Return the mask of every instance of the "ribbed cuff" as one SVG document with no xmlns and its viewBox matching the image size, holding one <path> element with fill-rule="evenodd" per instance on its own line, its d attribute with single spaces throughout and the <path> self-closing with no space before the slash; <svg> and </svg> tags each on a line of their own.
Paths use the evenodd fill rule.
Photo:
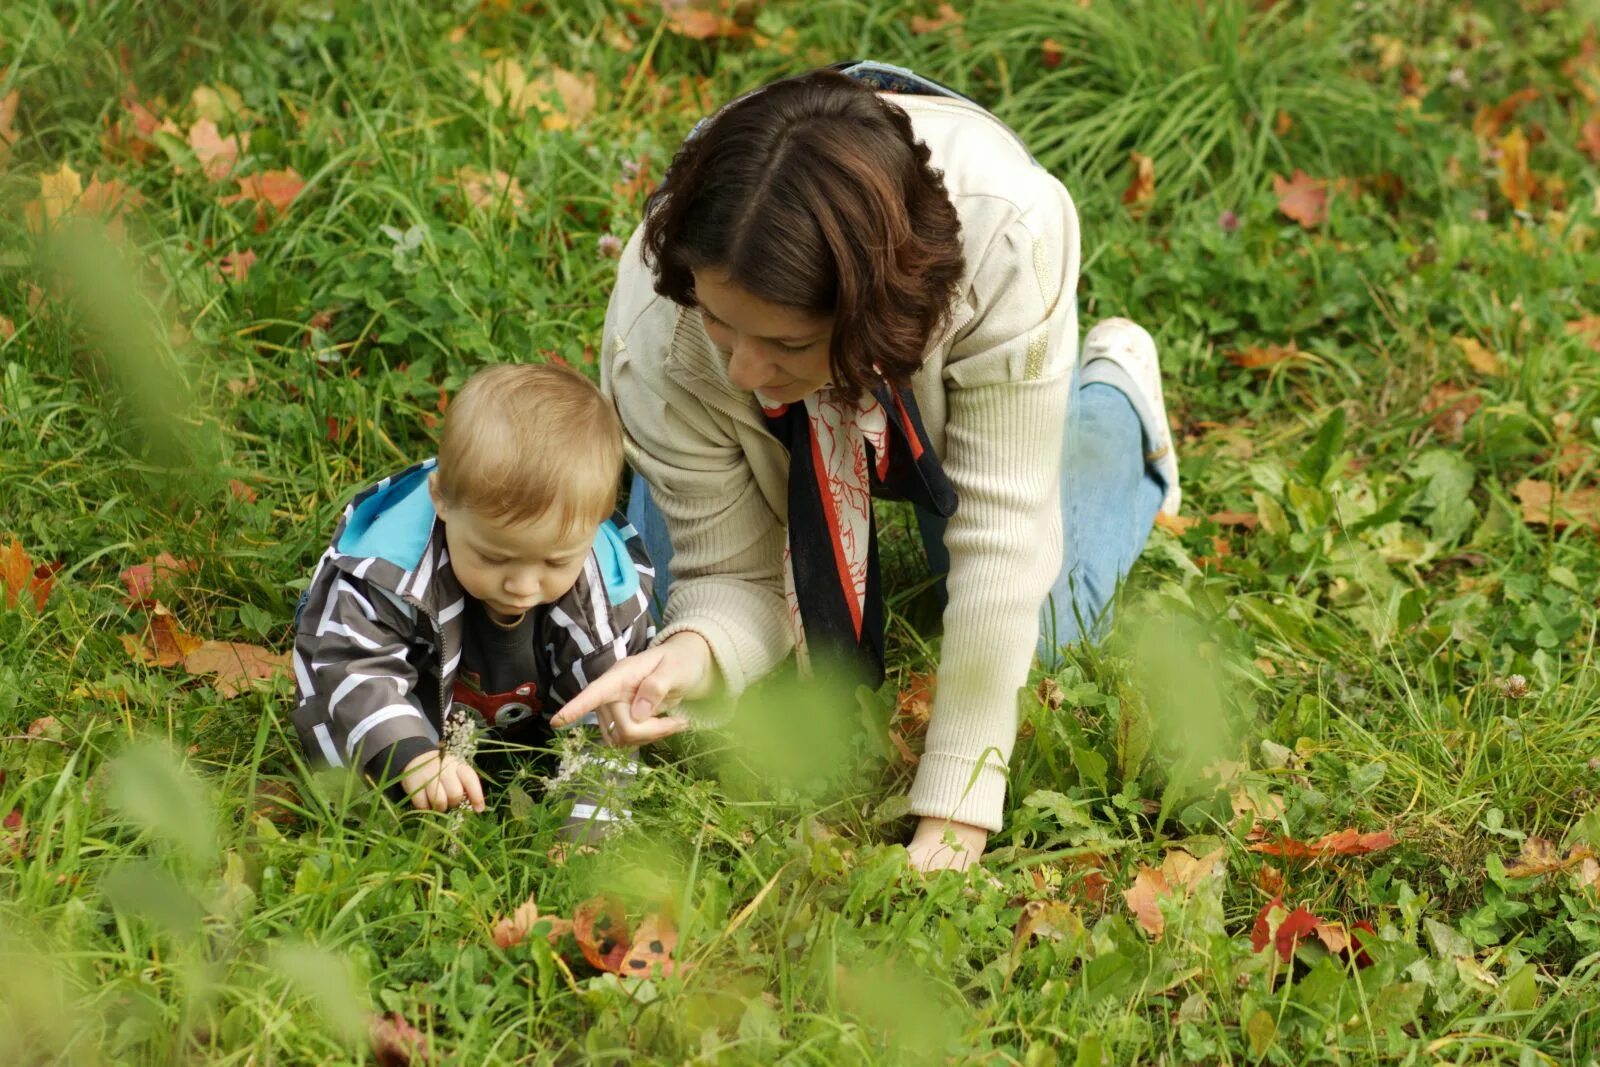
<svg viewBox="0 0 1600 1067">
<path fill-rule="evenodd" d="M 910 796 L 910 809 L 912 814 L 974 825 L 995 833 L 1001 828 L 1007 782 L 1005 772 L 992 756 L 980 767 L 976 759 L 949 753 L 925 753 L 920 760 Z"/>
</svg>

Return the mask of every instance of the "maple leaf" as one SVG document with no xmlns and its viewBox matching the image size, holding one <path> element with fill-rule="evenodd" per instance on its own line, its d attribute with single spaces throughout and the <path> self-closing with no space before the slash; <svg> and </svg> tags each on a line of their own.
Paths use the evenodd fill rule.
<svg viewBox="0 0 1600 1067">
<path fill-rule="evenodd" d="M 525 195 L 520 185 L 514 177 L 499 169 L 487 173 L 474 167 L 461 167 L 455 171 L 454 180 L 469 207 L 476 210 L 504 209 L 513 211 L 520 210 L 525 204 Z"/>
<path fill-rule="evenodd" d="M 904 730 L 907 736 L 913 736 L 925 731 L 930 718 L 937 687 L 937 672 L 910 672 L 896 695 L 894 724 Z"/>
<path fill-rule="evenodd" d="M 230 204 L 242 201 L 250 201 L 257 204 L 259 213 L 269 207 L 280 214 L 285 211 L 305 187 L 305 182 L 293 168 L 283 168 L 237 179 L 241 192 L 222 198 L 221 203 Z"/>
<path fill-rule="evenodd" d="M 238 479 L 230 479 L 228 484 L 231 493 L 235 499 L 245 503 L 255 503 L 258 499 L 258 492 L 246 483 Z"/>
<path fill-rule="evenodd" d="M 491 932 L 492 941 L 501 949 L 510 949 L 525 940 L 534 927 L 542 920 L 551 924 L 547 939 L 553 945 L 573 929 L 572 922 L 562 918 L 540 914 L 534 896 L 530 895 L 527 901 L 517 907 L 510 917 L 497 917 Z"/>
<path fill-rule="evenodd" d="M 1465 423 L 1482 407 L 1483 401 L 1482 397 L 1450 383 L 1439 383 L 1432 387 L 1422 405 L 1422 412 L 1433 415 L 1430 424 L 1434 431 L 1454 441 L 1462 440 Z"/>
<path fill-rule="evenodd" d="M 1558 846 L 1547 839 L 1531 834 L 1522 844 L 1517 862 L 1505 869 L 1506 876 L 1513 878 L 1536 877 L 1569 869 L 1595 857 L 1594 850 L 1583 844 L 1574 844 L 1564 858 Z"/>
<path fill-rule="evenodd" d="M 144 635 L 120 634 L 120 639 L 129 656 L 137 661 L 156 667 L 176 667 L 183 663 L 188 655 L 205 643 L 202 638 L 182 631 L 171 611 L 159 604 L 153 607 Z"/>
<path fill-rule="evenodd" d="M 1472 369 L 1485 376 L 1500 376 L 1504 371 L 1504 366 L 1500 356 L 1490 350 L 1475 338 L 1468 336 L 1456 336 L 1451 339 Z"/>
<path fill-rule="evenodd" d="M 154 605 L 156 584 L 167 582 L 180 575 L 194 573 L 198 566 L 194 561 L 176 559 L 168 553 L 163 552 L 139 564 L 128 567 L 120 573 L 119 578 L 126 590 L 125 605 L 129 607 L 149 607 Z"/>
<path fill-rule="evenodd" d="M 940 4 L 934 17 L 912 16 L 909 23 L 911 32 L 916 35 L 923 35 L 954 27 L 958 27 L 964 22 L 964 16 L 947 1 Z"/>
<path fill-rule="evenodd" d="M 1539 97 L 1539 91 L 1528 86 L 1512 93 L 1497 105 L 1481 107 L 1474 118 L 1472 125 L 1474 135 L 1481 141 L 1492 141 L 1499 137 L 1503 128 L 1521 108 Z"/>
<path fill-rule="evenodd" d="M 1595 351 L 1600 352 L 1600 315 L 1587 314 L 1577 319 L 1565 323 L 1565 332 L 1570 336 L 1578 337 L 1582 342 Z"/>
<path fill-rule="evenodd" d="M 398 1011 L 387 1015 L 372 1015 L 369 1019 L 368 1030 L 369 1044 L 379 1067 L 407 1067 L 416 1062 L 425 1062 L 430 1058 L 427 1035 L 413 1027 Z"/>
<path fill-rule="evenodd" d="M 672 958 L 678 942 L 678 935 L 674 924 L 669 917 L 661 913 L 651 913 L 642 919 L 633 934 L 632 942 L 620 963 L 618 973 L 624 975 L 650 976 L 657 973 L 668 977 L 681 969 L 681 965 Z"/>
<path fill-rule="evenodd" d="M 183 668 L 189 675 L 209 675 L 212 687 L 222 697 L 230 699 L 246 689 L 256 680 L 269 680 L 289 672 L 289 658 L 287 653 L 274 653 L 262 647 L 238 642 L 223 642 L 208 640 L 200 643 L 185 655 L 182 661 Z"/>
<path fill-rule="evenodd" d="M 1298 941 L 1312 934 L 1321 921 L 1301 904 L 1291 911 L 1285 911 L 1281 898 L 1274 898 L 1261 908 L 1252 926 L 1251 941 L 1253 951 L 1260 952 L 1272 943 L 1283 962 L 1287 963 L 1292 957 Z"/>
<path fill-rule="evenodd" d="M 1129 183 L 1122 196 L 1121 201 L 1133 217 L 1138 218 L 1147 213 L 1155 198 L 1154 160 L 1136 151 L 1130 151 L 1130 160 L 1133 170 Z"/>
<path fill-rule="evenodd" d="M 592 72 L 579 76 L 558 66 L 552 66 L 548 79 L 537 79 L 530 87 L 540 90 L 534 105 L 544 114 L 540 124 L 547 130 L 565 130 L 582 124 L 595 110 L 597 99 L 597 81 Z M 549 101 L 553 91 L 560 101 L 559 107 Z"/>
<path fill-rule="evenodd" d="M 1155 519 L 1155 525 L 1176 536 L 1181 536 L 1200 523 L 1201 519 L 1190 516 L 1176 515 L 1160 512 Z"/>
<path fill-rule="evenodd" d="M 749 31 L 739 25 L 737 21 L 714 10 L 682 3 L 675 6 L 666 5 L 666 31 L 690 39 L 703 41 L 719 38 L 733 39 L 746 35 Z"/>
<path fill-rule="evenodd" d="M 1059 941 L 1070 936 L 1075 937 L 1084 933 L 1084 925 L 1076 910 L 1070 905 L 1056 901 L 1031 900 L 1024 903 L 1014 933 L 1010 964 L 1014 968 L 1025 950 L 1034 942 L 1044 940 Z"/>
<path fill-rule="evenodd" d="M 1310 844 L 1286 836 L 1275 841 L 1259 841 L 1249 846 L 1249 851 L 1295 860 L 1316 861 L 1337 857 L 1358 856 L 1385 850 L 1394 846 L 1398 841 L 1390 831 L 1363 833 L 1351 828 L 1324 835 Z"/>
<path fill-rule="evenodd" d="M 1158 939 L 1164 931 L 1165 917 L 1160 910 L 1159 901 L 1162 897 L 1173 896 L 1182 901 L 1223 862 L 1224 850 L 1220 848 L 1198 859 L 1185 850 L 1175 849 L 1167 853 L 1159 869 L 1141 865 L 1136 874 L 1133 886 L 1123 892 L 1124 899 L 1142 929 Z"/>
<path fill-rule="evenodd" d="M 1498 186 L 1502 194 L 1516 211 L 1526 210 L 1536 190 L 1536 183 L 1529 164 L 1529 142 L 1519 125 L 1497 140 L 1496 145 L 1500 152 L 1498 163 L 1499 171 Z"/>
<path fill-rule="evenodd" d="M 11 536 L 0 549 L 0 591 L 3 591 L 5 607 L 10 610 L 18 607 L 25 597 L 31 600 L 36 611 L 42 612 L 54 585 L 55 575 L 60 569 L 60 563 L 35 564 L 18 539 Z"/>
<path fill-rule="evenodd" d="M 20 135 L 15 126 L 16 117 L 20 100 L 20 90 L 15 89 L 9 93 L 0 97 L 0 170 L 6 165 L 12 150 Z"/>
<path fill-rule="evenodd" d="M 1208 517 L 1211 522 L 1221 526 L 1242 528 L 1246 530 L 1254 530 L 1259 526 L 1260 518 L 1258 513 L 1227 510 L 1222 510 L 1210 514 Z"/>
<path fill-rule="evenodd" d="M 585 959 L 598 970 L 613 973 L 620 973 L 621 964 L 629 949 L 629 928 L 621 901 L 611 894 L 603 894 L 579 905 L 574 909 L 572 920 L 574 938 Z"/>
<path fill-rule="evenodd" d="M 235 133 L 226 138 L 221 136 L 215 122 L 208 118 L 201 118 L 190 127 L 187 139 L 199 162 L 206 178 L 213 183 L 223 181 L 230 175 L 237 163 L 239 156 L 248 148 L 249 136 L 247 132 Z"/>
<path fill-rule="evenodd" d="M 40 174 L 40 196 L 24 206 L 29 229 L 36 233 L 42 231 L 46 224 L 53 224 L 72 209 L 84 192 L 81 177 L 68 163 L 62 163 L 57 170 Z"/>
<path fill-rule="evenodd" d="M 238 282 L 245 282 L 258 257 L 254 251 L 246 249 L 226 253 L 218 262 L 218 272 L 223 277 Z"/>
<path fill-rule="evenodd" d="M 1570 490 L 1557 496 L 1555 488 L 1547 482 L 1534 479 L 1523 479 L 1515 488 L 1524 521 L 1530 525 L 1552 526 L 1559 531 L 1574 525 L 1587 526 L 1600 532 L 1600 488 L 1582 488 Z"/>
<path fill-rule="evenodd" d="M 1326 219 L 1328 200 L 1328 181 L 1314 178 L 1296 167 L 1290 179 L 1285 179 L 1278 175 L 1273 176 L 1274 193 L 1278 198 L 1278 211 L 1306 229 L 1314 229 Z"/>
<path fill-rule="evenodd" d="M 1263 346 L 1252 346 L 1241 349 L 1225 351 L 1225 357 L 1235 365 L 1246 370 L 1258 370 L 1273 366 L 1286 360 L 1297 359 L 1302 355 L 1295 342 L 1291 341 L 1286 344 L 1274 344 Z"/>
</svg>

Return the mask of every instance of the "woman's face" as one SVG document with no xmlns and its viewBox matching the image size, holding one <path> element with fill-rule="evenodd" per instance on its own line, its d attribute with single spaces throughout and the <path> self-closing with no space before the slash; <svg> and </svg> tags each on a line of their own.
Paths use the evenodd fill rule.
<svg viewBox="0 0 1600 1067">
<path fill-rule="evenodd" d="M 712 342 L 727 359 L 728 378 L 738 387 L 755 393 L 767 407 L 796 402 L 829 384 L 832 374 L 828 350 L 834 319 L 761 299 L 731 281 L 721 268 L 704 268 L 693 272 L 697 300 L 705 329 Z"/>
</svg>

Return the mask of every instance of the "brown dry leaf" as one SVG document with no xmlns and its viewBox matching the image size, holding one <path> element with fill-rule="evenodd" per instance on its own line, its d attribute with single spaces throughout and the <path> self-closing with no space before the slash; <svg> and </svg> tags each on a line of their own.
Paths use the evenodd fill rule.
<svg viewBox="0 0 1600 1067">
<path fill-rule="evenodd" d="M 1483 376 L 1501 376 L 1504 372 L 1504 363 L 1499 355 L 1491 351 L 1474 337 L 1459 335 L 1451 339 L 1471 368 Z"/>
<path fill-rule="evenodd" d="M 1583 889 L 1600 889 L 1600 862 L 1595 858 L 1591 857 L 1584 859 L 1580 865 L 1578 873 L 1578 888 Z"/>
<path fill-rule="evenodd" d="M 1175 515 L 1161 512 L 1156 516 L 1155 525 L 1176 536 L 1181 536 L 1197 525 L 1202 520 L 1191 516 Z"/>
<path fill-rule="evenodd" d="M 1433 415 L 1429 425 L 1438 433 L 1453 441 L 1462 440 L 1465 423 L 1482 407 L 1483 401 L 1482 397 L 1450 383 L 1439 383 L 1432 387 L 1422 405 L 1423 413 Z"/>
<path fill-rule="evenodd" d="M 206 179 L 214 183 L 225 180 L 232 172 L 241 154 L 248 148 L 249 136 L 248 132 L 238 132 L 224 138 L 219 132 L 215 122 L 207 118 L 201 118 L 190 127 L 187 139 L 199 162 Z"/>
<path fill-rule="evenodd" d="M 1173 896 L 1183 900 L 1222 862 L 1225 850 L 1220 848 L 1199 859 L 1184 850 L 1176 849 L 1167 853 L 1160 868 L 1141 866 L 1136 873 L 1134 885 L 1123 892 L 1124 899 L 1142 929 L 1158 939 L 1164 931 L 1165 920 L 1158 903 L 1162 897 Z"/>
<path fill-rule="evenodd" d="M 0 342 L 9 341 L 15 336 L 16 328 L 13 320 L 6 316 L 0 315 Z"/>
<path fill-rule="evenodd" d="M 294 786 L 285 779 L 263 778 L 257 780 L 252 797 L 252 813 L 278 826 L 293 825 L 298 815 L 292 808 L 300 803 L 300 797 Z"/>
<path fill-rule="evenodd" d="M 305 182 L 292 167 L 247 176 L 238 180 L 241 192 L 222 198 L 221 203 L 230 204 L 242 201 L 256 202 L 259 211 L 269 207 L 280 213 L 286 210 L 305 187 Z"/>
<path fill-rule="evenodd" d="M 1072 905 L 1056 901 L 1031 900 L 1023 904 L 1014 934 L 1011 960 L 1013 968 L 1025 950 L 1034 942 L 1044 940 L 1059 941 L 1068 936 L 1080 936 L 1084 931 L 1084 924 Z"/>
<path fill-rule="evenodd" d="M 526 901 L 517 907 L 510 918 L 498 917 L 493 925 L 491 935 L 493 942 L 502 949 L 509 949 L 525 940 L 535 925 L 542 921 L 548 921 L 551 927 L 546 939 L 553 945 L 572 930 L 572 922 L 559 917 L 540 914 L 534 896 L 530 896 Z"/>
<path fill-rule="evenodd" d="M 1242 349 L 1228 350 L 1224 353 L 1226 358 L 1236 366 L 1249 370 L 1257 370 L 1267 368 L 1288 360 L 1300 358 L 1301 353 L 1295 342 L 1291 341 L 1286 344 L 1275 344 L 1263 346 L 1250 346 Z"/>
<path fill-rule="evenodd" d="M 224 278 L 239 282 L 245 282 L 258 258 L 256 252 L 246 249 L 225 254 L 218 262 L 218 272 Z"/>
<path fill-rule="evenodd" d="M 213 689 L 224 698 L 231 698 L 248 689 L 253 681 L 269 680 L 289 672 L 289 658 L 287 653 L 276 653 L 259 646 L 238 642 L 221 642 L 208 640 L 198 645 L 184 657 L 182 664 L 186 672 L 192 675 L 210 675 Z"/>
<path fill-rule="evenodd" d="M 925 731 L 930 718 L 937 686 L 936 671 L 908 673 L 896 697 L 893 725 L 907 736 L 917 736 Z"/>
<path fill-rule="evenodd" d="M 965 17 L 948 2 L 942 2 L 933 17 L 912 16 L 909 23 L 912 34 L 923 35 L 954 27 L 961 26 Z"/>
<path fill-rule="evenodd" d="M 1516 486 L 1514 492 L 1520 504 L 1524 521 L 1531 525 L 1547 525 L 1561 531 L 1572 525 L 1585 526 L 1600 531 L 1600 488 L 1587 487 L 1569 490 L 1557 497 L 1553 486 L 1541 480 L 1525 479 Z"/>
<path fill-rule="evenodd" d="M 668 32 L 691 39 L 702 41 L 721 38 L 730 39 L 744 36 L 750 32 L 733 19 L 716 11 L 700 7 L 685 6 L 669 7 L 667 11 L 666 28 Z"/>
<path fill-rule="evenodd" d="M 183 664 L 186 658 L 205 643 L 203 638 L 181 631 L 173 614 L 161 604 L 155 604 L 143 635 L 121 634 L 120 639 L 130 658 L 149 665 L 159 667 L 175 667 Z"/>
<path fill-rule="evenodd" d="M 23 858 L 27 852 L 28 830 L 20 809 L 14 807 L 0 822 L 0 854 L 6 854 L 15 859 Z"/>
<path fill-rule="evenodd" d="M 32 601 L 36 611 L 43 611 L 54 582 L 58 564 L 35 564 L 18 539 L 10 536 L 0 549 L 0 589 L 5 607 L 9 610 L 17 608 L 25 599 Z"/>
<path fill-rule="evenodd" d="M 1131 215 L 1137 219 L 1146 214 L 1153 203 L 1155 194 L 1154 160 L 1136 151 L 1130 151 L 1130 160 L 1133 170 L 1129 183 L 1122 196 L 1122 204 L 1128 208 Z"/>
<path fill-rule="evenodd" d="M 1577 336 L 1585 345 L 1600 353 L 1600 315 L 1594 314 L 1587 314 L 1565 324 L 1565 332 L 1570 336 Z M 1597 192 L 1597 205 L 1600 205 L 1600 192 Z"/>
<path fill-rule="evenodd" d="M 519 182 L 512 176 L 501 170 L 497 169 L 487 173 L 475 167 L 461 167 L 454 173 L 454 181 L 471 209 L 485 211 L 493 209 L 516 211 L 525 206 L 526 198 Z"/>
<path fill-rule="evenodd" d="M 1272 822 L 1281 818 L 1286 810 L 1286 802 L 1280 794 L 1270 793 L 1254 796 L 1246 786 L 1242 785 L 1230 792 L 1230 806 L 1236 821 L 1250 820 L 1252 823 L 1258 820 Z"/>
<path fill-rule="evenodd" d="M 1341 955 L 1348 951 L 1352 942 L 1350 934 L 1344 923 L 1336 921 L 1318 921 L 1313 931 L 1330 953 Z"/>
<path fill-rule="evenodd" d="M 1273 176 L 1274 193 L 1278 198 L 1278 211 L 1306 229 L 1314 229 L 1326 219 L 1328 200 L 1328 181 L 1314 178 L 1297 168 L 1288 180 L 1278 175 Z"/>
<path fill-rule="evenodd" d="M 597 80 L 591 72 L 579 75 L 553 65 L 547 80 L 542 78 L 530 84 L 530 88 L 537 88 L 539 92 L 534 104 L 543 114 L 540 125 L 547 130 L 565 130 L 583 124 L 596 108 L 597 98 Z M 551 91 L 561 101 L 559 106 L 550 102 Z"/>
<path fill-rule="evenodd" d="M 1294 123 L 1292 118 L 1287 111 L 1281 109 L 1276 112 L 1274 123 L 1274 134 L 1281 138 L 1287 136 L 1293 128 Z"/>
<path fill-rule="evenodd" d="M 1270 896 L 1281 897 L 1288 892 L 1289 886 L 1282 870 L 1269 864 L 1263 864 L 1256 877 L 1255 884 Z"/>
<path fill-rule="evenodd" d="M 180 575 L 194 573 L 198 566 L 193 560 L 180 560 L 164 552 L 140 564 L 126 568 L 120 573 L 119 578 L 126 590 L 125 607 L 149 607 L 155 604 L 156 584 L 169 582 Z"/>
<path fill-rule="evenodd" d="M 1506 876 L 1514 878 L 1536 877 L 1569 869 L 1595 857 L 1594 851 L 1586 845 L 1574 844 L 1564 858 L 1558 846 L 1547 839 L 1531 834 L 1522 844 L 1517 862 L 1506 868 Z"/>
<path fill-rule="evenodd" d="M 1390 831 L 1363 833 L 1351 828 L 1325 835 L 1310 844 L 1286 836 L 1275 841 L 1259 841 L 1249 846 L 1248 851 L 1303 861 L 1318 861 L 1338 857 L 1358 856 L 1383 851 L 1394 846 L 1398 841 Z"/>
<path fill-rule="evenodd" d="M 83 194 L 83 187 L 80 175 L 67 163 L 62 163 L 55 171 L 42 173 L 39 178 L 40 192 L 39 198 L 25 205 L 25 213 L 30 230 L 36 233 L 42 231 L 47 223 L 53 224 L 65 214 L 69 212 Z"/>
<path fill-rule="evenodd" d="M 229 490 L 234 498 L 244 503 L 255 503 L 258 499 L 258 492 L 246 483 L 238 479 L 229 479 Z"/>
<path fill-rule="evenodd" d="M 1576 146 L 1589 158 L 1591 162 L 1600 163 L 1600 114 L 1583 123 Z"/>
<path fill-rule="evenodd" d="M 15 89 L 9 93 L 0 97 L 0 170 L 5 167 L 13 147 L 21 135 L 14 125 L 20 100 L 20 90 Z"/>
<path fill-rule="evenodd" d="M 616 974 L 621 972 L 621 964 L 630 949 L 630 932 L 621 900 L 610 894 L 604 894 L 578 905 L 574 910 L 572 920 L 574 938 L 586 960 L 596 969 Z"/>
<path fill-rule="evenodd" d="M 654 975 L 669 976 L 683 969 L 672 957 L 678 943 L 678 935 L 673 921 L 664 914 L 657 912 L 645 916 L 634 931 L 631 945 L 620 963 L 618 974 L 650 977 Z"/>
<path fill-rule="evenodd" d="M 1053 39 L 1047 38 L 1042 43 L 1040 49 L 1041 61 L 1046 69 L 1053 70 L 1059 67 L 1064 57 L 1064 48 Z"/>
<path fill-rule="evenodd" d="M 1250 531 L 1255 530 L 1261 522 L 1258 513 L 1227 510 L 1221 510 L 1208 515 L 1209 520 L 1218 525 L 1228 527 L 1237 527 Z"/>
<path fill-rule="evenodd" d="M 417 1062 L 427 1063 L 430 1057 L 427 1035 L 413 1027 L 398 1011 L 388 1015 L 371 1015 L 368 1024 L 369 1043 L 378 1067 L 407 1067 Z"/>
<path fill-rule="evenodd" d="M 1540 92 L 1530 87 L 1526 87 L 1512 93 L 1498 104 L 1491 106 L 1485 105 L 1479 109 L 1472 123 L 1473 134 L 1480 140 L 1487 142 L 1499 138 L 1504 127 L 1520 109 L 1538 98 Z"/>
<path fill-rule="evenodd" d="M 1522 211 L 1527 209 L 1537 189 L 1536 182 L 1529 163 L 1529 142 L 1519 125 L 1499 139 L 1496 144 L 1500 151 L 1498 163 L 1499 171 L 1498 186 L 1502 194 L 1515 210 Z"/>
</svg>

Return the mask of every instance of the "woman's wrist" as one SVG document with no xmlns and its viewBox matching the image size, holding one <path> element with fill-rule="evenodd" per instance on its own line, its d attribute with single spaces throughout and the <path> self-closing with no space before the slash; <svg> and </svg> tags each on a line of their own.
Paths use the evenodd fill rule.
<svg viewBox="0 0 1600 1067">
<path fill-rule="evenodd" d="M 684 667 L 684 687 L 682 691 L 685 699 L 698 699 L 710 695 L 714 688 L 716 679 L 715 662 L 709 641 L 701 634 L 693 630 L 680 630 L 667 638 L 663 645 L 673 647 L 675 658 L 680 657 Z"/>
</svg>

